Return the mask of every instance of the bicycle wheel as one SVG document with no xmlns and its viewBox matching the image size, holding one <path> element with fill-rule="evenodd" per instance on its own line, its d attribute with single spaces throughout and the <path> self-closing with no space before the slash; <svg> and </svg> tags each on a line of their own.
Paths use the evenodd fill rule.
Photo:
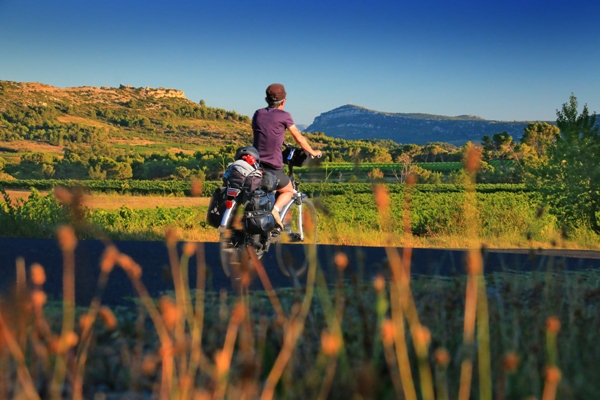
<svg viewBox="0 0 600 400">
<path fill-rule="evenodd" d="M 230 277 L 232 269 L 235 269 L 239 264 L 241 260 L 242 247 L 242 236 L 240 231 L 231 229 L 228 229 L 223 232 L 220 232 L 220 237 L 219 248 L 221 264 L 223 271 L 227 277 Z"/>
<path fill-rule="evenodd" d="M 242 229 L 227 229 L 220 233 L 219 249 L 220 253 L 221 266 L 226 276 L 230 277 L 233 271 L 235 277 L 239 277 L 240 270 L 251 267 L 251 262 L 248 253 L 248 247 L 252 247 L 258 259 L 260 260 L 269 247 L 270 243 L 266 240 L 262 240 L 261 235 L 247 235 Z"/>
<path fill-rule="evenodd" d="M 291 277 L 296 276 L 300 276 L 306 272 L 309 264 L 309 256 L 312 246 L 316 246 L 317 238 L 317 214 L 316 209 L 312 202 L 306 198 L 302 198 L 300 203 L 294 202 L 282 218 L 284 225 L 284 230 L 281 232 L 280 237 L 276 244 L 276 256 L 278 265 L 284 275 Z"/>
</svg>

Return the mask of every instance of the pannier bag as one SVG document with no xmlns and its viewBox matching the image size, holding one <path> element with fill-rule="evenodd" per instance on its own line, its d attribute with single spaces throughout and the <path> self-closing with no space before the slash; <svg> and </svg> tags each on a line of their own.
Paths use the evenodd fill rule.
<svg viewBox="0 0 600 400">
<path fill-rule="evenodd" d="M 269 196 L 265 191 L 259 189 L 252 192 L 246 194 L 246 198 L 245 211 L 269 211 L 272 209 L 273 205 Z"/>
<path fill-rule="evenodd" d="M 263 175 L 260 188 L 264 191 L 268 193 L 276 190 L 279 181 L 277 177 L 273 172 L 269 171 L 263 170 Z"/>
<path fill-rule="evenodd" d="M 250 234 L 267 234 L 273 230 L 275 222 L 273 216 L 270 211 L 246 211 L 242 220 L 243 225 L 246 232 Z"/>
<path fill-rule="evenodd" d="M 226 209 L 226 186 L 220 186 L 214 191 L 209 204 L 206 220 L 209 225 L 215 228 L 219 227 L 221 223 L 223 215 Z"/>
<path fill-rule="evenodd" d="M 229 165 L 223 177 L 223 179 L 227 186 L 233 188 L 241 189 L 245 191 L 250 192 L 260 188 L 262 180 L 262 171 L 255 166 L 249 164 L 243 160 L 238 160 Z"/>
<path fill-rule="evenodd" d="M 297 148 L 292 148 L 288 147 L 282 152 L 283 160 L 284 164 L 288 163 L 288 159 L 290 165 L 294 166 L 298 166 L 298 167 L 307 165 L 310 160 L 308 153 L 301 149 Z M 291 157 L 290 155 L 291 152 Z"/>
</svg>

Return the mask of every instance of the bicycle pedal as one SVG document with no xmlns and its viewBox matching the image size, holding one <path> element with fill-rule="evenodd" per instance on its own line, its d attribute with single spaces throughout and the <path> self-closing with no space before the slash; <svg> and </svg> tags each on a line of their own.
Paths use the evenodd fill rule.
<svg viewBox="0 0 600 400">
<path fill-rule="evenodd" d="M 276 243 L 280 240 L 281 234 L 281 232 L 277 228 L 272 231 L 271 230 L 271 235 L 270 239 L 271 243 Z"/>
<path fill-rule="evenodd" d="M 296 233 L 291 233 L 291 232 L 287 235 L 289 235 L 290 242 L 301 242 L 303 241 L 300 235 Z"/>
</svg>

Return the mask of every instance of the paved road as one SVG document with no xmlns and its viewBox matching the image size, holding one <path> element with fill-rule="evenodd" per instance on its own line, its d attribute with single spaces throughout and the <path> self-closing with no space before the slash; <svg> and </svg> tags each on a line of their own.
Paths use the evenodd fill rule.
<svg viewBox="0 0 600 400">
<path fill-rule="evenodd" d="M 28 267 L 36 261 L 46 268 L 47 280 L 45 288 L 50 297 L 60 297 L 62 282 L 62 254 L 54 239 L 42 239 L 0 238 L 0 291 L 6 292 L 15 280 L 15 259 L 23 256 Z M 573 251 L 557 250 L 539 251 L 517 250 L 489 250 L 484 253 L 485 269 L 486 273 L 505 270 L 525 271 L 554 269 L 575 270 L 600 268 L 600 251 Z M 143 267 L 143 281 L 153 296 L 172 288 L 167 250 L 164 242 L 134 241 L 116 241 L 116 245 L 123 252 L 129 255 Z M 386 249 L 374 247 L 331 246 L 318 246 L 319 260 L 327 277 L 333 280 L 336 275 L 332 260 L 336 251 L 344 251 L 349 257 L 348 275 L 357 274 L 363 279 L 371 279 L 376 273 L 385 273 Z M 88 304 L 95 292 L 99 261 L 104 248 L 100 241 L 80 241 L 76 251 L 76 297 L 78 304 Z M 412 275 L 447 275 L 464 274 L 464 250 L 430 249 L 413 249 Z M 111 273 L 107 290 L 102 298 L 105 303 L 121 303 L 134 296 L 133 288 L 123 271 L 116 269 Z M 204 246 L 209 273 L 208 288 L 214 290 L 231 289 L 231 283 L 220 268 L 217 243 L 206 243 Z M 281 273 L 276 264 L 274 248 L 262 259 L 274 287 L 292 286 L 292 281 Z M 195 282 L 195 269 L 190 267 L 190 282 Z M 256 288 L 262 288 L 257 277 L 252 285 Z M 291 251 L 302 251 L 301 246 L 292 246 Z M 196 265 L 195 257 L 189 262 L 192 266 Z"/>
</svg>

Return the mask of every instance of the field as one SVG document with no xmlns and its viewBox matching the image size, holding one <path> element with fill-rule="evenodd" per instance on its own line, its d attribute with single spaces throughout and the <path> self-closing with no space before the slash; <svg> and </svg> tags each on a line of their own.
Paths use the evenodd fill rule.
<svg viewBox="0 0 600 400">
<path fill-rule="evenodd" d="M 88 181 L 85 190 L 73 181 L 4 181 L 4 202 L 0 204 L 0 234 L 5 236 L 57 237 L 64 256 L 63 301 L 46 301 L 44 267 L 17 261 L 17 285 L 12 296 L 0 302 L 0 358 L 5 376 L 12 376 L 17 385 L 0 385 L 0 398 L 37 398 L 40 389 L 59 399 L 63 390 L 74 399 L 93 398 L 238 399 L 360 398 L 425 400 L 470 399 L 589 399 L 599 391 L 595 362 L 600 355 L 599 336 L 600 275 L 594 270 L 565 271 L 553 256 L 530 272 L 516 272 L 508 266 L 502 271 L 484 275 L 485 247 L 542 247 L 598 249 L 598 237 L 583 229 L 568 237 L 560 230 L 555 216 L 544 210 L 538 194 L 521 185 L 375 185 L 364 183 L 301 183 L 318 208 L 319 243 L 386 246 L 387 259 L 373 283 L 363 278 L 364 260 L 357 256 L 356 265 L 348 266 L 348 255 L 338 251 L 327 265 L 318 265 L 311 246 L 305 247 L 311 261 L 305 283 L 290 289 L 273 290 L 264 266 L 249 252 L 249 262 L 241 262 L 230 290 L 208 291 L 212 271 L 205 265 L 202 242 L 217 240 L 216 230 L 205 224 L 208 196 L 219 182 L 129 181 Z M 151 299 L 143 283 L 144 268 L 110 244 L 112 239 L 165 239 L 171 266 L 166 275 L 173 283 L 173 290 Z M 89 307 L 74 307 L 74 249 L 78 239 L 100 238 L 108 244 L 100 266 L 97 294 Z M 465 248 L 465 272 L 451 276 L 417 276 L 410 273 L 413 247 Z M 101 296 L 115 268 L 125 273 L 139 296 L 132 303 L 112 308 L 102 305 Z M 249 290 L 250 282 L 259 280 L 265 290 Z M 178 253 L 177 241 L 186 241 Z"/>
<path fill-rule="evenodd" d="M 97 209 L 112 210 L 124 207 L 135 209 L 162 208 L 191 207 L 207 207 L 211 198 L 203 197 L 176 197 L 122 195 L 96 194 L 91 195 L 85 195 L 83 198 L 83 205 L 91 209 Z M 31 191 L 27 190 L 6 190 L 6 192 L 13 201 L 20 199 L 24 201 L 31 196 Z M 46 197 L 49 193 L 47 191 L 40 191 L 39 194 Z"/>
<path fill-rule="evenodd" d="M 410 245 L 420 247 L 463 248 L 472 246 L 473 242 L 467 233 L 467 223 L 464 217 L 464 205 L 467 194 L 463 185 L 416 185 L 411 192 L 411 234 L 403 233 L 402 227 L 404 199 L 408 196 L 404 185 L 388 185 L 391 203 L 390 214 L 384 224 L 380 219 L 373 199 L 372 184 L 324 183 L 303 183 L 302 189 L 311 195 L 319 213 L 319 243 L 374 246 L 383 244 L 383 227 L 387 226 L 397 233 L 386 240 L 396 246 Z M 160 239 L 168 226 L 176 227 L 184 240 L 218 241 L 217 232 L 204 222 L 210 195 L 219 182 L 205 182 L 197 188 L 199 197 L 190 197 L 192 187 L 189 182 L 165 181 L 87 181 L 88 188 L 81 201 L 86 210 L 86 218 L 109 237 L 115 239 Z M 489 247 L 599 248 L 597 236 L 582 228 L 566 236 L 557 223 L 556 217 L 544 210 L 537 193 L 527 191 L 523 185 L 494 184 L 481 184 L 476 186 L 478 207 L 479 239 Z M 6 189 L 9 198 L 21 198 L 22 204 L 13 201 L 11 208 L 0 210 L 0 236 L 52 237 L 54 225 L 69 221 L 64 209 L 51 194 L 52 189 L 62 183 L 68 186 L 78 182 L 41 180 L 37 181 L 5 181 L 4 186 L 17 188 L 38 187 L 31 199 L 23 189 Z"/>
<path fill-rule="evenodd" d="M 94 234 L 94 228 L 75 220 L 73 226 L 52 227 L 51 234 L 57 235 L 64 257 L 63 302 L 47 301 L 44 290 L 45 274 L 42 266 L 17 261 L 17 283 L 13 296 L 5 299 L 0 317 L 2 371 L 15 385 L 0 385 L 1 398 L 38 398 L 38 388 L 57 398 L 100 398 L 238 399 L 309 398 L 438 399 L 590 399 L 600 391 L 597 375 L 600 294 L 598 270 L 563 271 L 558 259 L 550 258 L 535 271 L 520 274 L 509 269 L 484 276 L 482 252 L 478 245 L 465 252 L 465 272 L 449 277 L 411 275 L 411 247 L 387 249 L 388 263 L 372 283 L 360 278 L 361 260 L 349 267 L 347 254 L 337 252 L 329 265 L 318 265 L 312 257 L 305 286 L 275 291 L 271 289 L 268 276 L 258 259 L 240 268 L 240 280 L 231 291 L 212 292 L 205 290 L 211 275 L 203 261 L 203 246 L 187 242 L 179 254 L 175 245 L 179 238 L 169 229 L 165 239 L 170 256 L 173 291 L 151 300 L 143 284 L 144 268 L 109 244 L 101 262 L 97 296 L 88 307 L 74 308 L 73 298 L 75 289 L 73 255 L 77 235 Z M 441 199 L 431 198 L 432 192 L 425 192 L 424 197 L 396 198 L 379 189 L 376 195 L 358 195 L 353 204 L 364 214 L 356 214 L 347 226 L 377 225 L 382 243 L 390 243 L 404 231 L 398 226 L 403 210 L 425 215 L 423 204 L 439 204 Z M 27 228 L 28 216 L 36 216 L 39 231 L 41 218 L 59 217 L 63 211 L 72 216 L 80 212 L 73 198 L 59 191 L 60 204 L 52 195 L 44 197 L 35 192 L 13 215 Z M 493 204 L 468 192 L 450 193 L 449 210 L 462 204 L 465 216 L 463 229 L 476 237 L 486 229 L 481 222 L 494 213 Z M 102 307 L 102 292 L 117 268 L 125 272 L 139 296 L 130 306 Z M 348 218 L 348 204 L 340 200 L 346 196 L 336 195 L 336 203 L 323 204 L 320 215 L 338 215 L 332 229 Z M 107 215 L 127 217 L 130 224 L 148 210 L 123 208 Z M 249 290 L 248 283 L 258 279 L 266 290 Z M 158 208 L 143 221 L 153 221 L 168 208 Z M 479 216 L 469 212 L 477 200 L 478 209 L 492 208 Z M 178 220 L 186 218 L 184 209 L 170 209 L 178 211 Z M 511 208 L 524 201 L 516 196 Z M 334 277 L 328 286 L 324 274 Z M 534 213 L 532 221 L 543 220 Z"/>
</svg>

